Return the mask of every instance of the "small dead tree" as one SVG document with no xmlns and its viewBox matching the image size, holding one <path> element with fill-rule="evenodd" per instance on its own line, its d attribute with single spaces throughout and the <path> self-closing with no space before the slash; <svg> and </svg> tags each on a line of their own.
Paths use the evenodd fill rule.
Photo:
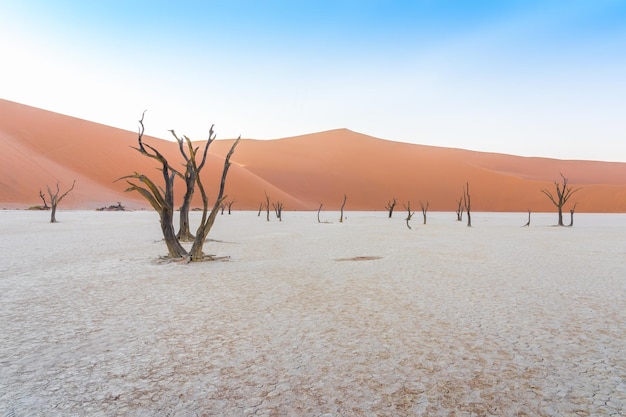
<svg viewBox="0 0 626 417">
<path fill-rule="evenodd" d="M 317 213 L 317 217 L 318 223 L 321 223 L 320 217 L 320 213 L 323 206 L 323 203 L 320 203 Z"/>
<path fill-rule="evenodd" d="M 554 181 L 556 196 L 550 191 L 546 189 L 542 189 L 541 192 L 547 196 L 557 209 L 558 215 L 558 226 L 564 226 L 563 221 L 563 207 L 567 202 L 573 194 L 580 190 L 582 188 L 573 188 L 572 186 L 568 186 L 568 180 L 561 172 L 562 183 L 557 182 L 559 181 Z"/>
<path fill-rule="evenodd" d="M 345 203 L 346 205 L 347 195 L 344 194 L 344 197 L 343 202 L 340 209 L 340 217 L 339 222 L 341 223 L 343 222 L 344 214 L 343 216 L 344 211 Z"/>
<path fill-rule="evenodd" d="M 397 202 L 396 198 L 393 198 L 393 200 L 388 202 L 386 206 L 385 207 L 388 211 L 388 218 L 392 218 L 393 212 Z"/>
<path fill-rule="evenodd" d="M 567 226 L 572 227 L 573 225 L 573 220 L 574 214 L 576 207 L 577 203 L 575 203 L 573 207 L 570 210 L 570 224 Z"/>
<path fill-rule="evenodd" d="M 259 208 L 257 216 L 260 217 L 260 215 L 262 211 L 263 206 L 263 202 L 261 202 Z"/>
<path fill-rule="evenodd" d="M 226 205 L 228 209 L 228 215 L 231 215 L 232 207 L 235 202 L 236 204 L 236 200 L 231 200 L 227 202 L 226 201 Z"/>
<path fill-rule="evenodd" d="M 220 207 L 220 214 L 223 215 L 225 210 L 226 206 L 227 205 L 223 204 Z"/>
<path fill-rule="evenodd" d="M 410 201 L 408 201 L 408 203 L 404 205 L 404 207 L 407 211 L 406 224 L 409 230 L 411 227 L 409 223 L 413 216 L 415 212 L 412 212 L 411 209 L 410 205 Z"/>
<path fill-rule="evenodd" d="M 39 194 L 39 195 L 42 200 L 44 205 L 43 205 L 42 209 L 45 210 L 51 209 L 50 208 L 47 204 L 47 202 L 44 195 L 42 191 L 40 189 Z"/>
<path fill-rule="evenodd" d="M 275 202 L 277 203 L 272 203 L 272 205 L 274 209 L 276 217 L 280 220 L 278 221 L 282 221 L 282 215 L 283 203 L 279 202 Z"/>
<path fill-rule="evenodd" d="M 429 207 L 429 203 L 427 200 L 425 204 L 420 200 L 420 205 L 423 216 L 423 224 L 426 225 L 427 223 L 427 212 Z"/>
<path fill-rule="evenodd" d="M 471 227 L 471 201 L 469 191 L 469 184 L 468 181 L 464 187 L 463 197 L 463 201 L 467 214 L 467 227 Z"/>
<path fill-rule="evenodd" d="M 56 212 L 58 204 L 73 190 L 76 182 L 76 180 L 74 180 L 71 187 L 64 193 L 60 195 L 59 181 L 56 185 L 56 191 L 52 190 L 49 185 L 46 185 L 47 190 L 49 199 L 51 212 L 50 223 L 56 223 Z M 40 196 L 44 201 L 44 208 L 47 208 L 47 204 L 42 192 L 40 190 Z"/>
<path fill-rule="evenodd" d="M 464 209 L 463 204 L 463 194 L 457 201 L 457 210 L 456 208 L 457 221 L 462 221 L 463 213 Z"/>
<path fill-rule="evenodd" d="M 521 227 L 529 227 L 531 222 L 531 211 L 532 210 L 528 209 L 528 219 L 527 223 L 523 226 Z"/>
</svg>

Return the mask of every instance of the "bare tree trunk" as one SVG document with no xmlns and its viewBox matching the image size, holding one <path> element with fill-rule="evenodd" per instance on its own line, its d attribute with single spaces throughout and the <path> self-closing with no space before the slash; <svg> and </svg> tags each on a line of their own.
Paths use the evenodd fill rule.
<svg viewBox="0 0 626 417">
<path fill-rule="evenodd" d="M 187 242 L 193 241 L 194 237 L 190 231 L 189 214 L 191 202 L 194 193 L 195 179 L 187 166 L 187 169 L 184 178 L 186 185 L 186 191 L 183 200 L 183 202 L 179 210 L 179 230 L 177 237 L 180 241 Z M 182 151 L 180 152 L 186 157 L 185 153 Z"/>
<path fill-rule="evenodd" d="M 467 214 L 467 227 L 471 227 L 472 226 L 471 221 L 471 201 L 469 191 L 469 183 L 467 182 L 465 188 L 464 186 L 464 190 L 463 199 Z"/>
<path fill-rule="evenodd" d="M 420 204 L 423 215 L 423 224 L 426 225 L 427 223 L 427 212 L 429 207 L 429 203 L 427 200 L 426 204 L 422 203 L 422 201 L 420 201 Z"/>
<path fill-rule="evenodd" d="M 462 221 L 463 213 L 464 209 L 463 204 L 463 196 L 461 196 L 457 202 L 457 208 L 456 212 L 457 216 L 457 221 Z"/>
<path fill-rule="evenodd" d="M 528 213 L 528 219 L 527 223 L 522 227 L 529 227 L 531 222 L 531 211 L 529 208 Z"/>
<path fill-rule="evenodd" d="M 344 211 L 345 203 L 346 205 L 347 195 L 344 194 L 344 197 L 343 202 L 340 209 L 340 218 L 339 222 L 341 223 L 343 222 L 344 214 L 343 216 Z"/>
<path fill-rule="evenodd" d="M 259 218 L 263 207 L 263 202 L 261 202 L 259 208 L 257 217 L 258 216 Z"/>
<path fill-rule="evenodd" d="M 410 201 L 405 205 L 404 206 L 407 211 L 406 224 L 409 230 L 411 227 L 409 223 L 412 218 L 412 217 L 414 214 L 415 213 L 411 211 L 410 205 Z"/>
<path fill-rule="evenodd" d="M 178 226 L 178 234 L 175 236 L 182 242 L 193 242 L 193 236 L 190 229 L 189 222 L 189 208 L 191 205 L 191 198 L 193 195 L 193 184 L 190 188 L 189 181 L 195 182 L 195 179 L 190 177 L 185 177 L 185 181 L 187 184 L 187 190 L 183 199 L 183 203 L 180 207 L 178 215 L 180 216 Z"/>
<path fill-rule="evenodd" d="M 183 201 L 185 202 L 181 206 L 179 212 L 179 231 L 177 237 L 180 241 L 187 242 L 193 241 L 194 237 L 190 231 L 189 214 L 190 206 L 190 202 Z"/>
<path fill-rule="evenodd" d="M 392 218 L 392 216 L 395 206 L 397 203 L 397 202 L 396 198 L 393 198 L 393 200 L 388 202 L 386 206 L 385 207 L 388 211 L 388 218 Z"/>
<path fill-rule="evenodd" d="M 55 205 L 51 207 L 51 216 L 50 223 L 55 223 L 57 222 L 56 218 L 56 214 L 57 206 Z"/>
<path fill-rule="evenodd" d="M 76 182 L 76 180 L 74 180 L 72 185 L 66 192 L 59 196 L 60 190 L 58 181 L 56 187 L 56 191 L 52 191 L 52 189 L 47 185 L 47 189 L 50 201 L 51 214 L 50 223 L 57 223 L 56 217 L 56 213 L 58 204 L 73 190 Z M 39 195 L 42 196 L 41 190 Z M 47 207 L 47 204 L 44 205 Z M 45 204 L 45 198 L 44 201 Z"/>
<path fill-rule="evenodd" d="M 323 206 L 323 203 L 320 203 L 320 205 L 318 209 L 317 216 L 318 223 L 321 223 L 320 217 L 320 213 Z"/>
<path fill-rule="evenodd" d="M 576 202 L 570 211 L 570 224 L 567 226 L 572 227 L 573 225 L 573 220 L 575 209 L 577 204 Z"/>
<path fill-rule="evenodd" d="M 231 215 L 232 207 L 235 202 L 236 202 L 236 200 L 232 200 L 226 203 L 228 210 L 228 215 Z"/>
<path fill-rule="evenodd" d="M 266 221 L 270 222 L 270 198 L 266 193 L 265 195 L 266 199 L 265 203 L 266 213 Z"/>
</svg>

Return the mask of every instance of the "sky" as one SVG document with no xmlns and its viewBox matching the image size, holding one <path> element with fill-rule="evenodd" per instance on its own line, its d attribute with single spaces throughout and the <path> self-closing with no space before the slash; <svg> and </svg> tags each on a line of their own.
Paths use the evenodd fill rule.
<svg viewBox="0 0 626 417">
<path fill-rule="evenodd" d="M 195 140 L 204 140 L 213 123 L 218 139 L 231 138 L 274 139 L 341 128 L 396 141 L 519 155 L 626 162 L 626 0 L 491 0 L 412 0 L 207 0 L 203 1 L 127 0 L 0 0 L 0 98 L 136 132 L 141 113 L 145 110 L 146 134 L 168 139 L 170 128 Z"/>
</svg>

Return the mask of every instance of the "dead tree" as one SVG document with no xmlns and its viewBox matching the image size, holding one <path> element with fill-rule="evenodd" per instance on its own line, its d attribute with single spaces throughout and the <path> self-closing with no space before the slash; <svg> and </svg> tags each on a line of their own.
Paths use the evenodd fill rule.
<svg viewBox="0 0 626 417">
<path fill-rule="evenodd" d="M 527 223 L 523 226 L 521 227 L 529 227 L 531 222 L 531 211 L 532 210 L 528 209 L 528 219 Z"/>
<path fill-rule="evenodd" d="M 426 225 L 427 221 L 427 212 L 429 207 L 429 203 L 427 200 L 425 205 L 420 199 L 420 204 L 423 216 L 423 224 Z"/>
<path fill-rule="evenodd" d="M 279 202 L 275 202 L 277 203 L 272 203 L 272 205 L 274 209 L 276 217 L 280 220 L 278 221 L 282 221 L 282 215 L 283 203 Z"/>
<path fill-rule="evenodd" d="M 260 217 L 261 212 L 263 207 L 263 202 L 261 202 L 259 208 L 257 216 Z"/>
<path fill-rule="evenodd" d="M 469 184 L 468 181 L 464 187 L 463 197 L 463 201 L 467 215 L 467 227 L 471 227 L 471 201 L 469 191 Z"/>
<path fill-rule="evenodd" d="M 392 218 L 392 216 L 395 206 L 397 203 L 397 202 L 396 198 L 393 198 L 393 200 L 388 202 L 386 206 L 385 207 L 388 211 L 388 218 Z"/>
<path fill-rule="evenodd" d="M 162 233 L 168 250 L 168 256 L 172 258 L 180 258 L 187 255 L 187 251 L 181 244 L 176 235 L 173 224 L 174 204 L 174 180 L 177 175 L 183 177 L 178 171 L 171 167 L 166 158 L 155 148 L 150 145 L 143 142 L 144 126 L 143 122 L 145 111 L 139 121 L 138 146 L 133 148 L 145 156 L 157 160 L 161 166 L 161 171 L 165 188 L 159 186 L 144 174 L 137 173 L 119 178 L 118 180 L 125 179 L 129 186 L 125 191 L 137 191 L 147 200 L 159 215 Z M 127 179 L 134 179 L 145 185 L 142 186 Z"/>
<path fill-rule="evenodd" d="M 340 209 L 340 217 L 339 222 L 342 223 L 343 221 L 344 216 L 343 216 L 345 204 L 346 204 L 347 197 L 348 196 L 344 194 L 344 197 L 343 202 Z"/>
<path fill-rule="evenodd" d="M 181 138 L 177 136 L 174 130 L 169 130 L 179 144 L 179 150 L 184 159 L 185 173 L 180 176 L 185 181 L 186 187 L 186 191 L 183 198 L 183 202 L 179 210 L 179 230 L 177 236 L 180 241 L 189 242 L 193 241 L 194 237 L 190 230 L 189 215 L 191 202 L 195 189 L 196 180 L 194 171 L 191 167 L 191 161 L 185 149 L 186 142 L 190 141 L 186 135 Z M 209 137 L 205 145 L 203 155 L 197 169 L 201 170 L 206 162 L 208 148 L 214 137 L 213 124 L 209 131 Z"/>
<path fill-rule="evenodd" d="M 457 210 L 456 208 L 457 221 L 462 221 L 463 213 L 464 209 L 463 204 L 463 194 L 457 201 Z"/>
<path fill-rule="evenodd" d="M 407 211 L 406 224 L 409 230 L 411 227 L 409 223 L 413 216 L 415 212 L 412 212 L 411 209 L 410 205 L 410 201 L 407 201 L 409 202 L 405 205 L 404 206 Z"/>
<path fill-rule="evenodd" d="M 317 217 L 318 223 L 321 223 L 320 217 L 320 213 L 323 206 L 323 202 L 322 204 L 321 202 L 317 212 Z"/>
<path fill-rule="evenodd" d="M 42 200 L 44 205 L 43 205 L 42 209 L 45 210 L 51 209 L 50 208 L 47 204 L 47 202 L 44 195 L 42 191 L 40 189 L 39 194 L 39 195 Z"/>
<path fill-rule="evenodd" d="M 576 192 L 580 190 L 580 188 L 573 188 L 572 186 L 568 186 L 568 180 L 561 172 L 562 183 L 557 182 L 559 181 L 554 181 L 556 196 L 550 191 L 546 189 L 542 189 L 541 192 L 547 196 L 557 209 L 558 213 L 558 226 L 564 226 L 563 221 L 563 207 L 572 195 Z"/>
<path fill-rule="evenodd" d="M 266 215 L 266 219 L 269 223 L 270 219 L 270 197 L 265 192 L 265 203 Z"/>
<path fill-rule="evenodd" d="M 576 202 L 570 211 L 570 224 L 567 226 L 572 227 L 573 225 L 573 220 L 575 209 L 577 204 Z"/>
<path fill-rule="evenodd" d="M 226 177 L 230 166 L 230 159 L 240 139 L 234 141 L 225 159 L 218 193 L 212 208 L 209 213 L 209 199 L 199 174 L 204 164 L 202 159 L 198 164 L 197 154 L 198 148 L 194 148 L 189 137 L 184 137 L 188 159 L 185 166 L 189 168 L 202 197 L 203 207 L 202 219 L 196 231 L 191 249 L 188 253 L 182 246 L 174 231 L 173 223 L 174 201 L 173 184 L 176 176 L 184 176 L 172 167 L 164 156 L 155 148 L 142 141 L 144 128 L 142 115 L 138 137 L 138 147 L 134 148 L 143 155 L 157 160 L 160 164 L 165 188 L 159 186 L 144 174 L 136 173 L 123 177 L 130 186 L 126 191 L 137 191 L 146 199 L 159 214 L 161 221 L 161 227 L 168 250 L 169 257 L 176 258 L 185 258 L 189 261 L 200 261 L 205 259 L 203 248 L 208 233 L 213 225 L 220 207 L 223 203 Z M 206 150 L 215 137 L 211 129 Z M 138 180 L 143 186 L 127 180 L 130 178 Z"/>
<path fill-rule="evenodd" d="M 223 215 L 225 210 L 226 206 L 227 205 L 223 204 L 220 207 L 220 214 Z"/>
<path fill-rule="evenodd" d="M 50 207 L 51 212 L 50 223 L 56 223 L 56 212 L 58 204 L 73 190 L 76 182 L 76 180 L 74 180 L 71 187 L 64 193 L 60 195 L 59 183 L 57 181 L 56 187 L 56 191 L 52 190 L 49 185 L 46 185 L 49 198 L 50 202 Z M 40 190 L 40 196 L 44 201 L 44 208 L 48 208 L 47 204 L 42 192 Z"/>
<path fill-rule="evenodd" d="M 232 207 L 236 200 L 233 200 L 226 202 L 226 205 L 228 209 L 228 215 L 231 215 Z"/>
</svg>

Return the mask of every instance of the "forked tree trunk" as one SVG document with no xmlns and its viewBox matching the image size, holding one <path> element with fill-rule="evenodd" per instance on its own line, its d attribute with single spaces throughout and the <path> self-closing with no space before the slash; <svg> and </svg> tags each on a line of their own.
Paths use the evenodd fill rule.
<svg viewBox="0 0 626 417">
<path fill-rule="evenodd" d="M 409 223 L 412 218 L 412 217 L 414 214 L 415 213 L 411 211 L 410 205 L 410 201 L 405 205 L 404 206 L 407 211 L 407 217 L 405 218 L 408 229 L 411 229 L 411 227 Z"/>
<path fill-rule="evenodd" d="M 427 200 L 426 204 L 422 203 L 422 201 L 420 201 L 420 204 L 423 215 L 423 224 L 426 225 L 427 223 L 427 212 L 429 207 L 429 203 Z"/>
<path fill-rule="evenodd" d="M 472 226 L 471 221 L 471 200 L 469 192 L 469 183 L 467 182 L 465 187 L 464 188 L 463 200 L 467 215 L 467 227 L 471 227 Z"/>
<path fill-rule="evenodd" d="M 280 220 L 278 221 L 282 221 L 282 214 L 283 204 L 280 202 L 276 202 L 278 203 L 273 203 L 273 206 L 275 211 L 276 217 Z"/>
<path fill-rule="evenodd" d="M 186 187 L 186 191 L 183 197 L 183 202 L 179 211 L 179 231 L 177 236 L 180 241 L 187 242 L 192 242 L 194 237 L 190 230 L 189 214 L 192 199 L 195 191 L 196 173 L 192 168 L 190 159 L 185 150 L 185 143 L 190 140 L 186 135 L 181 138 L 177 136 L 174 130 L 169 131 L 175 138 L 179 146 L 179 150 L 185 162 L 185 171 L 184 175 L 179 175 L 184 179 Z M 202 159 L 198 165 L 198 171 L 201 170 L 206 161 L 208 147 L 211 142 L 210 136 L 205 145 L 204 151 Z M 210 134 L 212 136 L 213 128 L 211 125 Z"/>
</svg>

